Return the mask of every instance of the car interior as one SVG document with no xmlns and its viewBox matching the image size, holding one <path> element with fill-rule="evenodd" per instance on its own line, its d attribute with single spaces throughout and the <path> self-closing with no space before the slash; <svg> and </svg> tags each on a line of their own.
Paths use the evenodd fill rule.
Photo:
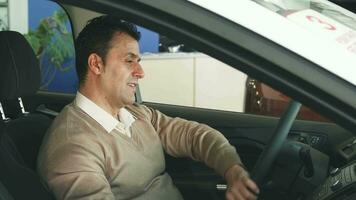
<svg viewBox="0 0 356 200">
<path fill-rule="evenodd" d="M 356 168 L 354 161 L 356 154 L 356 137 L 350 130 L 346 129 L 331 121 L 320 122 L 295 119 L 300 109 L 300 103 L 292 100 L 281 117 L 274 117 L 217 110 L 147 102 L 141 99 L 139 89 L 136 94 L 136 101 L 159 110 L 169 116 L 183 118 L 206 124 L 220 131 L 237 150 L 246 167 L 254 179 L 258 182 L 262 192 L 259 199 L 294 199 L 344 199 L 349 200 L 356 199 Z M 11 199 L 54 199 L 51 193 L 40 180 L 36 172 L 36 165 L 37 155 L 43 136 L 53 120 L 63 107 L 71 102 L 76 95 L 43 91 L 39 91 L 40 77 L 40 70 L 38 61 L 30 45 L 22 35 L 14 31 L 0 31 L 0 59 L 2 63 L 0 67 L 0 114 L 2 118 L 0 124 L 0 200 Z M 182 193 L 185 199 L 225 199 L 226 184 L 222 177 L 203 164 L 187 158 L 175 158 L 166 154 L 166 165 L 167 171 L 172 177 L 175 184 Z M 75 1 L 71 4 L 67 1 L 59 1 L 71 19 L 71 26 L 76 36 L 87 20 L 100 14 L 89 9 L 82 9 L 86 6 Z M 138 23 L 143 20 L 146 25 L 150 19 L 135 18 L 128 14 L 128 19 Z M 117 10 L 108 4 L 100 7 L 102 11 L 113 12 Z M 122 4 L 122 9 L 129 9 L 124 6 L 131 3 Z M 169 30 L 167 35 L 174 36 Z"/>
</svg>

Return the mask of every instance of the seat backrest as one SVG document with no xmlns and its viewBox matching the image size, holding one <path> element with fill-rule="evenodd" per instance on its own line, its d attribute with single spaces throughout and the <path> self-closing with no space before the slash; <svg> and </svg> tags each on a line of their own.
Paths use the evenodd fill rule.
<svg viewBox="0 0 356 200">
<path fill-rule="evenodd" d="M 13 197 L 11 195 L 2 183 L 0 181 L 0 200 L 13 200 Z"/>
<path fill-rule="evenodd" d="M 41 114 L 26 114 L 16 119 L 12 119 L 0 122 L 0 180 L 6 188 L 15 199 L 53 199 L 51 194 L 45 188 L 36 172 L 36 163 L 38 151 L 44 135 L 52 120 Z M 31 47 L 23 36 L 19 33 L 12 31 L 0 31 L 0 60 L 3 62 L 0 65 L 0 102 L 34 94 L 39 87 L 40 81 L 40 71 L 37 59 Z"/>
<path fill-rule="evenodd" d="M 48 192 L 41 182 L 37 174 L 25 164 L 25 162 L 22 157 L 13 141 L 9 136 L 6 131 L 6 127 L 5 124 L 1 130 L 0 128 L 0 179 L 3 184 L 12 197 L 17 200 L 34 199 L 41 199 L 45 200 L 49 199 L 53 199 L 52 195 Z"/>
</svg>

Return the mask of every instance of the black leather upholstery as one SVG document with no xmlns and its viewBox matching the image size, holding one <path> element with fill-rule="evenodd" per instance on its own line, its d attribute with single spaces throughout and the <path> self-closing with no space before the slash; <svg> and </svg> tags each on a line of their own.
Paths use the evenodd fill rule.
<svg viewBox="0 0 356 200">
<path fill-rule="evenodd" d="M 36 167 L 38 151 L 42 141 L 42 139 L 45 133 L 52 121 L 52 120 L 45 116 L 40 114 L 29 114 L 27 116 L 12 120 L 4 124 L 5 128 L 5 132 L 15 144 L 23 162 L 25 165 L 27 167 L 36 172 Z"/>
<path fill-rule="evenodd" d="M 2 183 L 0 181 L 0 200 L 13 200 L 13 197 L 11 195 Z"/>
<path fill-rule="evenodd" d="M 0 59 L 1 63 L 0 66 L 1 70 L 0 77 L 0 101 L 9 99 L 13 99 L 35 93 L 39 87 L 40 81 L 40 70 L 38 66 L 38 61 L 31 47 L 24 37 L 20 33 L 12 31 L 0 31 Z"/>
<path fill-rule="evenodd" d="M 12 197 L 17 200 L 40 199 L 46 200 L 49 199 L 54 199 L 51 195 L 45 188 L 41 182 L 37 174 L 31 169 L 27 165 L 24 158 L 18 150 L 17 146 L 14 141 L 9 135 L 7 131 L 7 124 L 2 123 L 0 130 L 0 179 L 3 184 Z M 16 126 L 16 122 L 12 124 Z"/>
<path fill-rule="evenodd" d="M 0 121 L 0 180 L 14 199 L 39 199 L 44 200 L 49 199 L 53 199 L 52 195 L 45 188 L 36 172 L 36 163 L 38 151 L 43 137 L 52 120 L 43 115 L 37 114 L 28 114 L 16 119 L 12 119 L 8 121 Z M 34 94 L 38 89 L 40 81 L 40 72 L 37 59 L 32 49 L 23 36 L 17 32 L 9 31 L 0 32 L 0 60 L 3 62 L 0 65 L 0 101 L 14 99 L 22 96 Z"/>
</svg>

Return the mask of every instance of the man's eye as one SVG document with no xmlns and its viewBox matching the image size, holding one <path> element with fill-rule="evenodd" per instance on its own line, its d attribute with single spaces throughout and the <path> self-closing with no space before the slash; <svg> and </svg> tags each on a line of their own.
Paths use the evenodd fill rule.
<svg viewBox="0 0 356 200">
<path fill-rule="evenodd" d="M 132 60 L 126 60 L 126 62 L 131 63 L 135 61 Z"/>
</svg>

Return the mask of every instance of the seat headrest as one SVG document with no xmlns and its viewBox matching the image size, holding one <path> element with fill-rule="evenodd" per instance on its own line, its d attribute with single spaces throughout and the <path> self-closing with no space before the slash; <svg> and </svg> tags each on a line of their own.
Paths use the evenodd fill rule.
<svg viewBox="0 0 356 200">
<path fill-rule="evenodd" d="M 0 31 L 0 97 L 0 101 L 5 100 L 14 99 L 19 97 L 28 95 L 33 94 L 38 90 L 40 83 L 40 70 L 38 61 L 35 55 L 33 50 L 30 45 L 27 41 L 22 34 L 12 31 Z"/>
</svg>

